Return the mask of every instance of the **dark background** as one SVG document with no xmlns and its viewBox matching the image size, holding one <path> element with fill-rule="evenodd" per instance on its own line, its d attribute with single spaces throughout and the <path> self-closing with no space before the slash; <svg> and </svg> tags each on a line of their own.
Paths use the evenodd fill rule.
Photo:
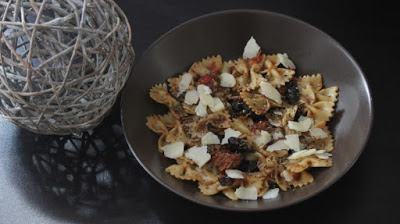
<svg viewBox="0 0 400 224">
<path fill-rule="evenodd" d="M 382 1 L 361 1 L 357 4 L 350 1 L 255 1 L 251 0 L 233 1 L 164 1 L 158 0 L 140 1 L 116 0 L 128 16 L 133 30 L 133 44 L 138 60 L 149 45 L 167 31 L 183 22 L 201 15 L 221 10 L 241 8 L 261 9 L 278 12 L 300 19 L 313 25 L 327 33 L 343 45 L 357 61 L 363 70 L 371 87 L 375 112 L 373 130 L 365 150 L 359 159 L 346 175 L 327 190 L 308 200 L 290 207 L 274 211 L 246 213 L 221 211 L 198 205 L 182 198 L 165 189 L 148 175 L 140 166 L 133 156 L 125 142 L 120 122 L 119 103 L 115 105 L 112 112 L 97 129 L 83 133 L 80 137 L 70 136 L 59 137 L 37 135 L 19 128 L 4 120 L 0 119 L 0 223 L 157 223 L 200 222 L 205 223 L 220 220 L 225 223 L 238 222 L 257 222 L 360 223 L 396 223 L 400 207 L 399 176 L 399 116 L 397 111 L 399 99 L 398 67 L 400 50 L 399 15 L 395 7 Z"/>
</svg>

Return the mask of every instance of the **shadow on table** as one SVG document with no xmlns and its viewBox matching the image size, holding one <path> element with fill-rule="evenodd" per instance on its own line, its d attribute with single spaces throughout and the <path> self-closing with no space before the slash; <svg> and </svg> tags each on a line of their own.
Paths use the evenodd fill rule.
<svg viewBox="0 0 400 224">
<path fill-rule="evenodd" d="M 146 200 L 146 196 L 151 194 L 152 188 L 152 181 L 135 159 L 125 141 L 119 117 L 119 112 L 114 109 L 113 113 L 108 116 L 100 126 L 93 130 L 84 132 L 78 136 L 54 136 L 38 135 L 21 129 L 18 134 L 17 152 L 21 162 L 13 169 L 25 174 L 23 180 L 16 178 L 16 184 L 22 191 L 24 195 L 33 206 L 56 218 L 78 221 L 110 220 L 116 217 L 124 217 L 131 216 L 131 221 L 134 217 L 141 218 L 146 217 L 146 212 L 141 204 Z"/>
</svg>

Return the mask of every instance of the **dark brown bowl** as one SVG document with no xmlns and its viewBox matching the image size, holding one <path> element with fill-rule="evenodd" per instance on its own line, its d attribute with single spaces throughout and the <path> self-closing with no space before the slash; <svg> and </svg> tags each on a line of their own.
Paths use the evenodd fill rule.
<svg viewBox="0 0 400 224">
<path fill-rule="evenodd" d="M 147 172 L 160 183 L 170 190 L 185 198 L 203 205 L 226 210 L 248 211 L 269 210 L 283 207 L 302 201 L 315 195 L 330 186 L 346 173 L 360 155 L 368 139 L 373 119 L 373 112 L 371 95 L 365 78 L 360 68 L 350 54 L 337 42 L 325 33 L 310 25 L 296 19 L 276 13 L 256 10 L 233 10 L 209 14 L 191 20 L 171 30 L 151 45 L 138 62 L 123 91 L 121 106 L 122 114 L 122 121 L 126 139 L 136 158 Z M 224 60 L 237 58 L 242 55 L 244 46 L 252 35 L 266 54 L 286 52 L 296 64 L 299 75 L 322 73 L 325 86 L 339 86 L 339 100 L 337 104 L 335 117 L 329 122 L 335 138 L 335 150 L 333 154 L 334 167 L 328 168 L 315 168 L 313 174 L 315 179 L 313 183 L 293 191 L 281 192 L 279 197 L 273 200 L 241 201 L 231 201 L 223 195 L 204 196 L 193 182 L 178 180 L 172 177 L 163 170 L 174 161 L 163 157 L 157 150 L 157 143 L 158 137 L 145 126 L 146 116 L 167 112 L 166 108 L 151 100 L 149 96 L 149 90 L 153 85 L 166 82 L 167 78 L 188 70 L 192 63 L 208 56 L 221 54 Z"/>
</svg>

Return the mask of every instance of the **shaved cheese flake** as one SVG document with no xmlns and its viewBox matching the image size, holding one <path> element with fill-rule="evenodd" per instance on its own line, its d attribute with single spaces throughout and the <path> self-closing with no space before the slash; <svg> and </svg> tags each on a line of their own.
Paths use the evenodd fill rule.
<svg viewBox="0 0 400 224">
<path fill-rule="evenodd" d="M 262 130 L 260 136 L 255 139 L 254 142 L 258 147 L 261 147 L 265 145 L 271 141 L 271 135 L 266 131 Z"/>
<path fill-rule="evenodd" d="M 316 156 L 320 159 L 324 159 L 327 160 L 328 159 L 333 155 L 329 153 L 323 153 L 321 154 L 316 154 Z"/>
<path fill-rule="evenodd" d="M 324 150 L 319 150 L 317 151 L 316 151 L 315 155 L 320 159 L 328 159 L 333 155 L 330 153 L 328 153 Z"/>
<path fill-rule="evenodd" d="M 165 157 L 173 159 L 175 159 L 183 155 L 184 149 L 184 143 L 179 141 L 179 142 L 172 143 L 161 147 L 160 148 L 164 153 Z"/>
<path fill-rule="evenodd" d="M 285 144 L 291 149 L 296 150 L 294 151 L 298 151 L 300 150 L 300 146 L 299 135 L 297 134 L 290 134 L 285 136 L 286 137 Z"/>
<path fill-rule="evenodd" d="M 256 56 L 257 56 L 258 53 L 260 49 L 260 47 L 256 42 L 256 41 L 252 36 L 248 41 L 244 49 L 243 56 L 244 59 L 250 59 Z"/>
<path fill-rule="evenodd" d="M 213 101 L 214 101 L 213 106 L 209 106 L 209 107 L 212 112 L 216 112 L 221 111 L 225 109 L 225 107 L 223 103 L 219 98 L 215 97 L 214 96 Z"/>
<path fill-rule="evenodd" d="M 203 146 L 199 147 L 194 146 L 194 147 L 189 148 L 185 154 L 185 158 L 186 157 L 194 161 L 200 168 L 205 164 L 211 159 L 211 155 L 207 152 L 207 146 Z"/>
<path fill-rule="evenodd" d="M 310 119 L 312 119 L 305 116 L 300 116 L 298 119 L 298 121 L 302 122 L 303 121 Z M 313 120 L 312 123 L 313 124 L 314 124 Z"/>
<path fill-rule="evenodd" d="M 313 120 L 310 118 L 305 117 L 301 116 L 298 122 L 294 121 L 289 121 L 288 123 L 288 127 L 293 130 L 301 132 L 305 132 L 308 131 L 313 124 Z"/>
<path fill-rule="evenodd" d="M 272 132 L 273 139 L 276 140 L 280 138 L 283 138 L 285 136 L 280 132 L 274 132 L 273 134 Z"/>
<path fill-rule="evenodd" d="M 286 150 L 291 149 L 286 145 L 285 141 L 286 142 L 285 140 L 279 140 L 274 143 L 268 146 L 266 150 L 269 151 L 271 151 L 284 150 L 282 149 Z"/>
<path fill-rule="evenodd" d="M 256 187 L 252 186 L 253 187 L 243 187 L 241 186 L 235 190 L 235 194 L 238 199 L 247 200 L 257 200 L 257 198 L 258 196 Z"/>
<path fill-rule="evenodd" d="M 192 74 L 188 73 L 185 73 L 182 77 L 180 82 L 179 84 L 178 91 L 179 89 L 178 96 L 184 92 L 188 89 L 192 80 Z"/>
<path fill-rule="evenodd" d="M 225 135 L 221 142 L 221 145 L 227 144 L 228 143 L 228 139 L 231 137 L 233 137 L 238 138 L 242 133 L 240 131 L 236 131 L 230 128 L 224 130 Z"/>
<path fill-rule="evenodd" d="M 282 65 L 286 68 L 292 69 L 296 69 L 296 68 L 295 64 L 291 61 L 286 53 L 283 54 L 279 53 L 278 52 L 277 56 Z"/>
<path fill-rule="evenodd" d="M 199 116 L 203 117 L 207 115 L 207 106 L 201 103 L 199 103 L 195 109 L 196 114 Z"/>
<path fill-rule="evenodd" d="M 317 139 L 321 139 L 329 137 L 328 136 L 328 134 L 320 128 L 311 128 L 309 131 L 311 136 Z"/>
<path fill-rule="evenodd" d="M 297 159 L 312 155 L 316 153 L 316 149 L 304 149 L 306 150 L 301 150 L 297 152 L 294 153 L 287 158 L 289 159 Z"/>
<path fill-rule="evenodd" d="M 220 138 L 219 140 L 218 136 L 211 132 L 206 133 L 201 139 L 201 142 L 204 147 L 204 145 L 215 144 L 220 144 Z"/>
<path fill-rule="evenodd" d="M 279 194 L 279 188 L 273 188 L 275 189 L 270 189 L 264 194 L 262 198 L 265 199 L 271 199 L 276 198 Z"/>
<path fill-rule="evenodd" d="M 260 86 L 261 89 L 261 93 L 265 96 L 278 103 L 279 104 L 283 103 L 282 102 L 281 95 L 277 89 L 271 84 L 267 82 L 263 81 L 261 81 Z"/>
<path fill-rule="evenodd" d="M 201 84 L 199 86 L 198 84 L 197 90 L 199 95 L 200 101 L 200 103 L 210 107 L 214 106 L 214 100 L 212 96 L 211 97 L 212 90 L 208 86 Z"/>
<path fill-rule="evenodd" d="M 244 179 L 244 177 L 242 171 L 235 169 L 228 169 L 226 170 L 225 171 L 226 175 L 230 178 L 237 179 Z"/>
<path fill-rule="evenodd" d="M 201 84 L 197 86 L 197 90 L 199 93 L 199 95 L 211 94 L 212 92 L 212 90 L 210 89 L 211 88 L 205 85 Z"/>
<path fill-rule="evenodd" d="M 189 104 L 187 105 L 192 105 L 197 103 L 199 100 L 199 95 L 197 91 L 195 90 L 192 90 L 188 91 L 185 95 L 184 103 Z"/>
<path fill-rule="evenodd" d="M 270 119 L 269 118 L 269 123 L 274 126 L 277 127 L 281 127 L 281 125 L 279 121 L 274 121 Z"/>
<path fill-rule="evenodd" d="M 289 182 L 293 180 L 293 176 L 286 170 L 285 169 L 282 173 L 282 175 L 285 179 L 285 180 Z"/>
<path fill-rule="evenodd" d="M 220 75 L 221 79 L 220 86 L 224 87 L 228 87 L 229 88 L 234 87 L 236 83 L 236 79 L 235 78 L 232 74 L 228 73 L 223 73 Z"/>
<path fill-rule="evenodd" d="M 273 113 L 276 115 L 283 116 L 283 113 L 280 111 L 274 111 Z"/>
</svg>

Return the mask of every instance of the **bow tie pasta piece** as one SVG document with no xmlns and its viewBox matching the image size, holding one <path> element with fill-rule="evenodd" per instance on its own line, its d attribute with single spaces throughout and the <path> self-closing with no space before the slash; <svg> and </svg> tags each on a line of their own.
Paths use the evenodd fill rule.
<svg viewBox="0 0 400 224">
<path fill-rule="evenodd" d="M 256 93 L 243 92 L 239 93 L 243 100 L 255 114 L 260 115 L 266 113 L 270 108 L 271 107 L 270 102 L 264 95 Z"/>
<path fill-rule="evenodd" d="M 165 124 L 165 123 L 161 121 L 161 119 L 156 115 L 152 115 L 154 116 L 149 116 L 148 115 L 146 124 L 148 128 L 152 130 L 154 132 L 160 134 L 164 134 L 165 136 L 168 132 L 168 129 Z"/>
<path fill-rule="evenodd" d="M 168 86 L 164 83 L 165 84 L 158 84 L 151 88 L 150 93 L 150 97 L 155 101 L 161 104 L 164 104 L 168 106 L 168 107 L 172 107 L 179 103 L 177 101 L 177 100 L 169 94 L 167 87 Z"/>
<path fill-rule="evenodd" d="M 222 70 L 221 73 L 230 73 L 230 75 L 233 71 L 233 70 L 235 63 L 231 60 L 227 61 L 224 61 L 222 66 Z"/>
<path fill-rule="evenodd" d="M 307 113 L 307 116 L 312 118 L 316 121 L 329 121 L 330 119 L 333 115 L 335 103 L 328 101 L 320 101 L 318 102 L 313 104 L 307 105 L 308 104 L 305 105 Z"/>
<path fill-rule="evenodd" d="M 296 174 L 292 181 L 288 182 L 288 184 L 293 186 L 296 187 L 301 187 L 309 184 L 313 182 L 314 180 L 313 176 L 309 173 L 305 171 L 302 172 L 297 174 Z"/>
<path fill-rule="evenodd" d="M 293 79 L 293 78 L 295 74 L 295 70 L 294 69 L 282 68 L 278 67 L 281 63 L 279 57 L 276 55 L 268 55 L 264 63 L 264 71 L 261 73 L 266 73 L 266 77 L 271 84 L 278 87 L 283 86 L 288 82 Z"/>
<path fill-rule="evenodd" d="M 319 91 L 323 86 L 322 78 L 321 74 L 316 74 L 318 75 L 314 75 L 308 76 L 310 75 L 299 77 L 297 80 L 298 85 L 300 89 L 305 88 L 309 83 L 313 88 L 314 90 Z"/>
<path fill-rule="evenodd" d="M 310 156 L 302 158 L 292 161 L 294 162 L 289 162 L 294 164 L 290 165 L 289 165 L 287 169 L 292 172 L 294 173 L 298 173 L 302 172 L 310 167 L 331 167 L 333 163 L 332 164 L 332 159 L 321 159 L 317 157 L 313 156 Z"/>
<path fill-rule="evenodd" d="M 317 92 L 316 96 L 319 102 L 320 101 L 324 101 L 335 102 L 337 101 L 338 91 L 338 87 L 334 86 L 335 87 L 326 88 L 321 90 Z"/>
<path fill-rule="evenodd" d="M 192 165 L 185 163 L 183 164 L 174 164 L 166 168 L 166 172 L 178 179 L 184 180 L 199 181 L 201 180 L 201 176 L 198 171 L 195 170 Z"/>
<path fill-rule="evenodd" d="M 211 75 L 209 74 L 217 73 L 221 73 L 223 67 L 222 66 L 222 57 L 219 55 L 216 56 L 208 57 L 200 61 L 194 63 L 189 70 L 190 73 L 193 74 L 200 76 Z"/>
<path fill-rule="evenodd" d="M 239 59 L 235 61 L 235 68 L 236 70 L 239 74 L 244 76 L 247 77 L 249 76 L 249 66 L 246 60 L 242 59 Z"/>
</svg>

